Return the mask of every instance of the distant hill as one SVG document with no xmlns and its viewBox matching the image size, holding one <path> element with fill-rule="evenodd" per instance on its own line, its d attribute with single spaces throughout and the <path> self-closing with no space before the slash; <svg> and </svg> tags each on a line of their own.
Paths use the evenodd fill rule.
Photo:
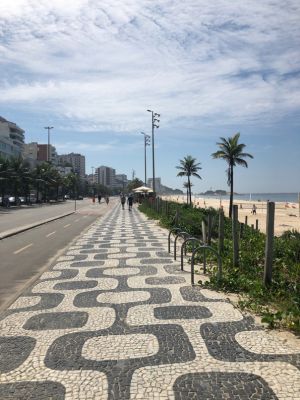
<svg viewBox="0 0 300 400">
<path fill-rule="evenodd" d="M 160 194 L 171 195 L 182 195 L 184 194 L 182 190 L 178 189 L 173 189 L 163 185 L 160 185 L 160 187 L 159 191 L 156 191 Z"/>
<path fill-rule="evenodd" d="M 228 194 L 228 192 L 224 190 L 218 190 L 214 191 L 210 190 L 205 191 L 207 192 L 203 192 L 199 194 L 201 195 L 218 196 L 224 196 Z"/>
</svg>

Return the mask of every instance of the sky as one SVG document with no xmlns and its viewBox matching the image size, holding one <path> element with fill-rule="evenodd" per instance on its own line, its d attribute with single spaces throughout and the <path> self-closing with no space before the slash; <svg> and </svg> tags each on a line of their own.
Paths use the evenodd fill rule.
<svg viewBox="0 0 300 400">
<path fill-rule="evenodd" d="M 179 160 L 190 154 L 200 163 L 202 179 L 192 178 L 194 193 L 219 189 L 227 190 L 226 165 L 224 161 L 212 159 L 211 154 L 216 151 L 220 136 L 227 138 L 240 131 L 240 141 L 246 145 L 245 151 L 253 155 L 246 168 L 235 167 L 234 188 L 235 192 L 300 192 L 300 0 L 163 0 L 0 0 L 0 115 L 25 129 L 25 142 L 47 143 L 46 126 L 52 126 L 51 141 L 59 154 L 75 152 L 86 156 L 86 173 L 92 173 L 92 167 L 105 165 L 115 168 L 117 173 L 126 173 L 130 179 L 132 174 L 144 181 L 144 142 L 140 131 L 151 135 L 151 115 L 146 109 L 151 109 L 160 114 L 159 129 L 155 129 L 155 170 L 164 185 L 182 189 L 185 179 L 177 177 Z M 152 177 L 152 147 L 147 147 L 147 176 Z"/>
</svg>

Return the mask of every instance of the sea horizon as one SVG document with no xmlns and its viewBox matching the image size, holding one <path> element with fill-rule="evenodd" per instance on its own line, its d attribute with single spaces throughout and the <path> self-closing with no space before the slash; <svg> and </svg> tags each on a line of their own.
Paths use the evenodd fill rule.
<svg viewBox="0 0 300 400">
<path fill-rule="evenodd" d="M 238 200 L 259 201 L 268 201 L 279 202 L 298 203 L 299 199 L 298 198 L 299 195 L 298 192 L 275 192 L 269 193 L 271 192 L 265 193 L 247 193 L 234 193 L 234 200 Z M 229 199 L 230 195 L 229 194 L 223 195 L 216 195 L 194 194 L 195 198 L 208 198 L 217 199 L 215 198 Z"/>
</svg>

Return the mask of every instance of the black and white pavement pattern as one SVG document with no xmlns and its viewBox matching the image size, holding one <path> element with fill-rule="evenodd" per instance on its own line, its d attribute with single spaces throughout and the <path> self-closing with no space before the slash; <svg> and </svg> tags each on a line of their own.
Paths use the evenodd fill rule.
<svg viewBox="0 0 300 400">
<path fill-rule="evenodd" d="M 290 343 L 273 332 L 269 333 L 255 323 L 251 317 L 244 317 L 222 294 L 190 285 L 190 273 L 180 271 L 180 266 L 167 252 L 167 231 L 161 228 L 134 209 L 130 212 L 118 205 L 102 219 L 97 221 L 58 261 L 51 271 L 47 272 L 3 314 L 0 323 L 0 399 L 73 400 L 114 399 L 246 399 L 283 400 L 300 399 L 300 343 Z"/>
</svg>

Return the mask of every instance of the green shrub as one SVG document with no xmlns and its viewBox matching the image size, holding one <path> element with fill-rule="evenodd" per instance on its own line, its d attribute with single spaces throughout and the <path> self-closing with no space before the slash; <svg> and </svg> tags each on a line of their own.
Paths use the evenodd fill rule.
<svg viewBox="0 0 300 400">
<path fill-rule="evenodd" d="M 217 269 L 212 267 L 215 263 L 215 256 L 209 253 L 207 255 L 208 270 L 210 274 L 210 281 L 204 284 L 209 287 L 237 293 L 247 294 L 247 300 L 240 301 L 240 307 L 249 309 L 263 316 L 263 321 L 268 323 L 271 328 L 281 326 L 300 333 L 300 233 L 296 231 L 287 231 L 280 237 L 274 238 L 274 257 L 272 277 L 272 283 L 270 287 L 265 287 L 263 281 L 265 250 L 265 235 L 245 225 L 243 235 L 240 240 L 239 267 L 234 269 L 232 262 L 233 247 L 232 240 L 232 224 L 229 218 L 224 219 L 224 250 L 222 254 L 223 275 L 221 280 L 217 279 Z M 169 215 L 164 214 L 164 203 L 160 215 L 149 204 L 145 202 L 138 208 L 150 218 L 159 219 L 161 226 L 169 229 L 177 227 L 198 238 L 202 238 L 202 219 L 207 223 L 208 214 L 211 213 L 213 219 L 212 236 L 212 246 L 217 250 L 218 226 L 218 211 L 214 209 L 199 209 L 169 201 Z M 196 263 L 202 263 L 203 255 L 197 254 Z M 179 215 L 178 225 L 175 224 L 175 215 L 177 211 Z"/>
</svg>

